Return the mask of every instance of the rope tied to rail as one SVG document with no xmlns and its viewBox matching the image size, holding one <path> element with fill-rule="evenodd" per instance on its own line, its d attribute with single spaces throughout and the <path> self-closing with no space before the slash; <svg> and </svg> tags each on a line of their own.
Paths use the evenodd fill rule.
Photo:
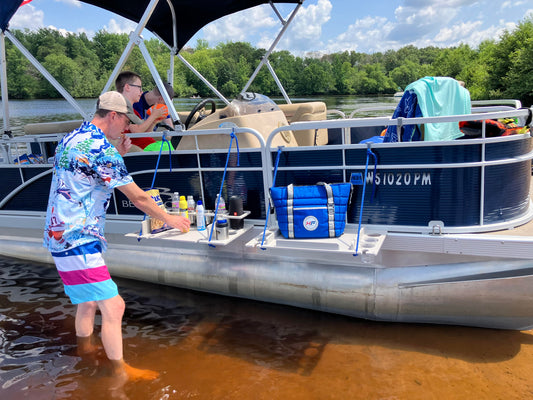
<svg viewBox="0 0 533 400">
<path fill-rule="evenodd" d="M 280 159 L 280 157 L 282 150 L 282 146 L 279 146 L 275 163 L 274 173 L 272 186 L 275 187 L 276 178 Z M 266 210 L 266 217 L 264 229 L 260 248 L 263 250 L 266 250 L 265 246 L 264 248 L 264 243 L 269 220 L 270 210 Z"/>
<path fill-rule="evenodd" d="M 361 200 L 361 204 L 359 216 L 358 227 L 356 239 L 355 254 L 354 252 L 353 256 L 358 256 L 358 250 L 360 238 L 360 233 L 361 229 L 363 212 L 364 206 L 364 201 L 366 189 L 366 180 L 368 169 L 370 156 L 372 156 L 374 160 L 373 186 L 371 199 L 371 203 L 373 201 L 375 193 L 375 180 L 377 168 L 377 157 L 375 153 L 370 149 L 371 145 L 372 144 L 368 143 L 364 177 L 363 182 L 363 187 Z"/>
<path fill-rule="evenodd" d="M 222 192 L 227 170 L 233 143 L 233 140 L 235 140 L 237 151 L 237 166 L 240 166 L 240 154 L 238 142 L 238 139 L 235 133 L 235 129 L 233 126 L 230 136 L 231 137 L 227 155 L 222 179 L 219 191 L 220 196 L 218 196 L 216 201 L 214 214 L 213 221 L 210 232 L 209 237 L 208 244 L 212 247 L 217 247 L 209 242 L 211 242 L 214 229 L 217 219 L 218 210 L 220 199 Z"/>
<path fill-rule="evenodd" d="M 161 140 L 161 144 L 157 160 L 150 189 L 154 188 L 156 178 L 163 149 L 166 142 L 169 150 L 169 172 L 172 173 L 172 148 L 170 142 L 167 137 L 166 131 L 162 136 Z M 142 228 L 142 223 L 141 224 L 141 228 L 137 240 L 140 241 L 142 237 L 143 233 Z M 147 217 L 146 212 L 143 216 L 142 222 L 144 222 Z"/>
</svg>

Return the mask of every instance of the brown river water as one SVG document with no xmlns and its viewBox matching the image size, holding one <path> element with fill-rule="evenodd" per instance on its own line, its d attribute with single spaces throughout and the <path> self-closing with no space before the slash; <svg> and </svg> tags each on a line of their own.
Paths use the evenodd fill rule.
<svg viewBox="0 0 533 400">
<path fill-rule="evenodd" d="M 125 399 L 136 400 L 167 399 L 492 399 L 533 399 L 533 332 L 504 331 L 463 327 L 373 322 L 289 307 L 207 294 L 127 280 L 115 279 L 127 305 L 123 328 L 125 359 L 133 366 L 159 371 L 160 377 L 153 381 L 119 383 L 109 375 L 109 368 L 102 350 L 92 357 L 79 358 L 73 326 L 75 309 L 66 298 L 54 267 L 0 258 L 0 399 Z"/>
</svg>

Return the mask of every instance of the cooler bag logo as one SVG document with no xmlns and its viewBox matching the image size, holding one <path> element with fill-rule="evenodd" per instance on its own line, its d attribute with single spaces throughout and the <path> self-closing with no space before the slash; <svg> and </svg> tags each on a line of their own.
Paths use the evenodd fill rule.
<svg viewBox="0 0 533 400">
<path fill-rule="evenodd" d="M 308 216 L 304 219 L 303 224 L 304 228 L 308 231 L 313 231 L 317 229 L 319 224 L 317 218 L 313 216 Z"/>
</svg>

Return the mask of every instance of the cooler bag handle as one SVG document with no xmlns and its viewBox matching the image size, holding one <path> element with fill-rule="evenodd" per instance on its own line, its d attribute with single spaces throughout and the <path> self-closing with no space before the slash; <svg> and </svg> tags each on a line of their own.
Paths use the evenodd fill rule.
<svg viewBox="0 0 533 400">
<path fill-rule="evenodd" d="M 333 193 L 330 185 L 324 182 L 318 182 L 317 185 L 321 185 L 325 188 L 327 196 L 328 229 L 329 237 L 335 237 L 335 206 L 334 202 Z M 289 238 L 294 238 L 294 218 L 293 214 L 294 206 L 294 189 L 293 184 L 287 185 L 287 212 L 288 234 Z"/>
<path fill-rule="evenodd" d="M 288 231 L 288 235 L 290 239 L 294 238 L 294 221 L 293 210 L 294 200 L 293 202 L 294 196 L 294 191 L 293 184 L 291 184 L 287 186 L 287 215 Z"/>
<path fill-rule="evenodd" d="M 326 191 L 327 195 L 327 203 L 328 221 L 328 225 L 329 237 L 335 237 L 335 207 L 333 193 L 330 185 L 324 182 L 318 182 L 317 185 L 323 185 Z"/>
</svg>

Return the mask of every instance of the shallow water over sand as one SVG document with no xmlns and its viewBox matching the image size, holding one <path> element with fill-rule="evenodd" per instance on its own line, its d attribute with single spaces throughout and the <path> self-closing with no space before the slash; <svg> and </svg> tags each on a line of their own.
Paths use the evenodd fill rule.
<svg viewBox="0 0 533 400">
<path fill-rule="evenodd" d="M 127 305 L 124 326 L 125 359 L 134 366 L 159 371 L 160 377 L 154 381 L 120 383 L 110 377 L 103 351 L 83 359 L 78 356 L 74 328 L 74 308 L 65 297 L 54 267 L 0 258 L 0 395 L 1 399 L 208 399 L 527 399 L 533 397 L 533 336 L 531 332 L 502 331 L 461 327 L 399 324 L 371 322 L 288 307 L 223 297 L 119 279 L 116 280 Z"/>
</svg>

